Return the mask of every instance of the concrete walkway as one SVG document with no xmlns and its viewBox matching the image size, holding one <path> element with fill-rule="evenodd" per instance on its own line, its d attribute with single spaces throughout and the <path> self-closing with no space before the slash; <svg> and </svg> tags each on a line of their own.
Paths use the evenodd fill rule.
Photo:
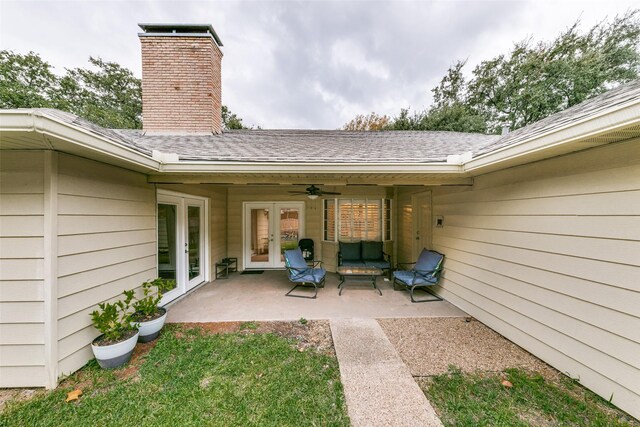
<svg viewBox="0 0 640 427">
<path fill-rule="evenodd" d="M 407 426 L 443 426 L 433 408 L 411 375 L 407 368 L 375 319 L 335 319 L 330 321 L 330 325 L 345 394 L 348 411 L 352 426 L 392 426 L 396 427 Z"/>
</svg>

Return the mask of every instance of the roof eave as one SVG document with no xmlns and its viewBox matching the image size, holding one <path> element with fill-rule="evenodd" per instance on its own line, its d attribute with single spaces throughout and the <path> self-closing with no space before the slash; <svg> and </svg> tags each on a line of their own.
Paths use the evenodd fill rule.
<svg viewBox="0 0 640 427">
<path fill-rule="evenodd" d="M 142 172 L 156 172 L 160 170 L 160 163 L 151 157 L 103 136 L 69 123 L 65 122 L 34 109 L 20 109 L 18 110 L 0 110 L 0 130 L 4 132 L 25 133 L 35 133 L 43 136 L 41 149 L 59 151 L 125 167 Z M 25 147 L 25 149 L 33 149 L 33 147 Z"/>
<path fill-rule="evenodd" d="M 347 172 L 358 173 L 370 173 L 374 172 L 383 173 L 463 173 L 462 164 L 449 164 L 445 162 L 419 163 L 391 163 L 387 162 L 349 163 L 310 163 L 272 162 L 232 162 L 210 161 L 180 161 L 162 164 L 160 172 L 173 173 L 229 173 L 233 172 L 242 173 L 314 173 L 343 173 Z"/>
<path fill-rule="evenodd" d="M 640 123 L 640 99 L 635 99 L 629 102 L 605 110 L 600 113 L 535 136 L 515 144 L 503 147 L 471 159 L 463 164 L 463 171 L 475 176 L 497 170 L 572 152 L 608 143 L 604 141 L 588 141 L 599 135 L 636 125 Z"/>
</svg>

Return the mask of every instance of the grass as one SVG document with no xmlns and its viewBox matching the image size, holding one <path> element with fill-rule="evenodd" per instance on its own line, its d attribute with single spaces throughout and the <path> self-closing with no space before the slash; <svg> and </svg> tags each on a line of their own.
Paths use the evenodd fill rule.
<svg viewBox="0 0 640 427">
<path fill-rule="evenodd" d="M 156 345 L 140 363 L 138 372 L 124 380 L 122 373 L 131 366 L 112 371 L 101 370 L 94 361 L 68 379 L 57 389 L 26 402 L 10 403 L 0 416 L 0 426 L 28 425 L 33 426 L 88 425 L 129 426 L 152 426 L 156 425 L 199 426 L 349 426 L 336 358 L 312 350 L 299 351 L 295 341 L 272 334 L 253 333 L 250 329 L 240 332 L 224 334 L 209 334 L 200 329 L 190 329 L 177 325 L 168 325 Z M 79 386 L 83 389 L 83 395 L 78 402 L 65 403 L 66 393 Z"/>
<path fill-rule="evenodd" d="M 519 369 L 508 369 L 503 373 L 477 374 L 466 374 L 451 367 L 449 373 L 436 376 L 421 384 L 424 392 L 439 414 L 445 426 L 615 426 L 636 426 L 640 425 L 628 415 L 620 411 L 598 396 L 566 377 L 557 382 L 548 381 L 540 375 Z M 512 383 L 514 387 L 508 388 L 501 384 L 503 378 Z"/>
</svg>

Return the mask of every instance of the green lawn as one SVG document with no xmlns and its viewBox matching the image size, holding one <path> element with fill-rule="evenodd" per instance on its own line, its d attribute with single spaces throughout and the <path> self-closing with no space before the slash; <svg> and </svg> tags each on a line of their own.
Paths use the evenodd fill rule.
<svg viewBox="0 0 640 427">
<path fill-rule="evenodd" d="M 209 334 L 200 329 L 189 329 L 175 325 L 168 325 L 154 348 L 135 365 L 112 371 L 101 370 L 94 361 L 67 380 L 57 389 L 26 402 L 10 404 L 0 416 L 0 426 L 59 426 L 63 425 L 140 426 L 164 425 L 191 426 L 349 426 L 336 358 L 310 350 L 300 351 L 295 341 L 272 334 L 255 333 L 250 327 L 243 332 L 220 334 Z M 84 393 L 78 402 L 65 403 L 66 392 L 80 386 Z"/>
<path fill-rule="evenodd" d="M 565 376 L 557 382 L 547 381 L 540 375 L 526 372 L 519 369 L 509 369 L 503 374 L 496 373 L 484 374 L 464 374 L 452 367 L 449 373 L 419 381 L 424 392 L 440 415 L 445 426 L 615 426 L 640 426 L 636 421 L 626 414 L 616 409 L 598 396 Z M 501 384 L 503 378 L 512 383 L 514 387 L 508 388 Z"/>
</svg>

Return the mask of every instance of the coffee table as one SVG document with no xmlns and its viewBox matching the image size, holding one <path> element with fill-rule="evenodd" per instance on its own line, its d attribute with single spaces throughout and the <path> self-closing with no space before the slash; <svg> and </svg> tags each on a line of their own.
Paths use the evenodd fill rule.
<svg viewBox="0 0 640 427">
<path fill-rule="evenodd" d="M 378 291 L 381 297 L 382 293 L 381 291 L 377 286 L 376 281 L 377 277 L 383 275 L 383 271 L 379 268 L 375 267 L 361 267 L 339 266 L 336 271 L 340 275 L 341 281 L 338 286 L 340 290 L 338 295 L 341 295 L 347 282 L 351 282 L 370 283 L 374 289 Z"/>
</svg>

